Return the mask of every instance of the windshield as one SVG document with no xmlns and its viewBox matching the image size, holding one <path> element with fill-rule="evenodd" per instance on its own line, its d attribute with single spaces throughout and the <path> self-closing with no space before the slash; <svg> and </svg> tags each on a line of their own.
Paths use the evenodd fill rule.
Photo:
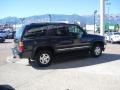
<svg viewBox="0 0 120 90">
<path fill-rule="evenodd" d="M 21 27 L 17 29 L 16 28 L 15 39 L 20 39 L 22 35 L 24 28 L 25 27 Z"/>
</svg>

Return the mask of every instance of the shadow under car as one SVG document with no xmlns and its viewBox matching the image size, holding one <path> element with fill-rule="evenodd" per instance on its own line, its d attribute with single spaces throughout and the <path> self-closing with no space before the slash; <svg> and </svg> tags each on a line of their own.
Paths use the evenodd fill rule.
<svg viewBox="0 0 120 90">
<path fill-rule="evenodd" d="M 90 54 L 84 54 L 83 51 L 81 55 L 81 53 L 66 53 L 57 55 L 51 66 L 47 67 L 39 67 L 37 63 L 35 61 L 31 62 L 31 66 L 36 69 L 39 70 L 55 69 L 60 69 L 75 68 L 89 66 L 98 64 L 105 63 L 118 60 L 120 59 L 120 55 L 119 54 L 115 54 L 103 53 L 100 57 L 94 58 L 89 55 Z"/>
</svg>

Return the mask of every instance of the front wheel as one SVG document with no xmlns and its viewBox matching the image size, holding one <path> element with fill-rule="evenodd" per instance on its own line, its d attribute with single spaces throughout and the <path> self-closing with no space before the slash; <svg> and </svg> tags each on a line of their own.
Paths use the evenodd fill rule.
<svg viewBox="0 0 120 90">
<path fill-rule="evenodd" d="M 100 45 L 94 45 L 91 51 L 91 54 L 93 57 L 97 57 L 101 55 L 102 53 L 102 49 Z"/>
<path fill-rule="evenodd" d="M 41 51 L 36 55 L 36 59 L 39 65 L 39 66 L 44 67 L 46 67 L 50 65 L 52 60 L 52 55 L 50 51 L 48 51 L 44 50 L 46 51 Z"/>
<path fill-rule="evenodd" d="M 111 44 L 114 44 L 114 42 L 112 38 L 110 41 Z"/>
</svg>

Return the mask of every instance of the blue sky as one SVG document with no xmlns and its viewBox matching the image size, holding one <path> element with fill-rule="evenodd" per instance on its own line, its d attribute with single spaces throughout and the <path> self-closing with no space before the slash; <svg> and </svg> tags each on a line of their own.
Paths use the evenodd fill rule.
<svg viewBox="0 0 120 90">
<path fill-rule="evenodd" d="M 52 14 L 65 14 L 69 15 L 73 14 L 86 15 L 92 15 L 94 11 L 94 10 L 98 10 L 98 14 L 99 12 L 99 0 L 1 0 L 0 3 L 0 18 L 3 18 L 8 16 L 25 17 L 31 16 L 34 15 Z M 115 14 L 120 14 L 119 6 L 120 4 L 120 0 L 110 0 L 111 3 L 110 8 L 110 13 Z"/>
</svg>

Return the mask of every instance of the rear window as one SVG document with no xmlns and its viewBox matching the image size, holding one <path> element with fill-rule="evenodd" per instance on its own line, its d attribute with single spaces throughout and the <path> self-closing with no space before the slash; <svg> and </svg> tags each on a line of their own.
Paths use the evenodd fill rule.
<svg viewBox="0 0 120 90">
<path fill-rule="evenodd" d="M 25 27 L 21 27 L 17 29 L 15 34 L 15 38 L 18 39 L 20 39 L 22 35 L 24 28 Z"/>
<path fill-rule="evenodd" d="M 27 38 L 38 38 L 42 36 L 45 36 L 47 32 L 47 28 L 49 27 L 45 26 L 39 27 L 41 26 L 37 27 L 34 27 L 27 30 L 26 31 L 24 37 Z"/>
</svg>

